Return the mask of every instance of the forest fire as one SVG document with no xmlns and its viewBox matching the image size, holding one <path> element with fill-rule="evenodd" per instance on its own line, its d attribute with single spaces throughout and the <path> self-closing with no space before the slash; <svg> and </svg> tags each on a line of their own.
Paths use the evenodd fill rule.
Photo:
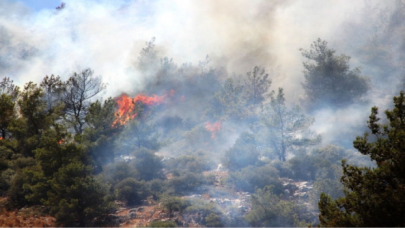
<svg viewBox="0 0 405 228">
<path fill-rule="evenodd" d="M 116 113 L 117 118 L 116 121 L 114 121 L 113 125 L 119 124 L 122 125 L 135 118 L 137 114 L 133 111 L 135 111 L 136 103 L 140 102 L 148 106 L 162 104 L 167 96 L 173 96 L 175 90 L 171 90 L 168 95 L 159 96 L 155 95 L 149 96 L 142 94 L 138 94 L 136 97 L 132 98 L 128 96 L 125 94 L 123 94 L 116 99 L 118 106 L 118 110 Z"/>
<path fill-rule="evenodd" d="M 211 132 L 211 138 L 214 139 L 221 128 L 221 123 L 220 121 L 216 121 L 216 122 L 212 124 L 208 121 L 207 123 L 206 121 L 206 125 L 205 127 L 207 131 Z"/>
<path fill-rule="evenodd" d="M 118 123 L 121 125 L 125 124 L 128 120 L 135 118 L 136 114 L 133 114 L 133 111 L 135 107 L 134 103 L 132 102 L 132 98 L 128 97 L 127 95 L 123 94 L 116 100 L 119 107 L 117 112 L 116 113 L 117 118 L 114 122 L 113 125 L 115 125 Z"/>
<path fill-rule="evenodd" d="M 149 106 L 157 104 L 159 104 L 163 103 L 164 99 L 166 96 L 167 95 L 161 96 L 154 95 L 150 97 L 149 97 L 143 94 L 138 94 L 133 100 L 134 103 L 140 102 L 144 104 Z"/>
</svg>

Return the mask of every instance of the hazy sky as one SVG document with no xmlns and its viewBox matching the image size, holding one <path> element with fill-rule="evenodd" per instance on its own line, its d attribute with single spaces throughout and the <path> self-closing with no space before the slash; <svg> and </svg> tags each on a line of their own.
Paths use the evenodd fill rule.
<svg viewBox="0 0 405 228">
<path fill-rule="evenodd" d="M 21 2 L 26 6 L 30 8 L 35 11 L 39 11 L 45 9 L 54 9 L 61 4 L 62 1 L 58 0 L 12 0 L 15 2 Z"/>
<path fill-rule="evenodd" d="M 328 1 L 302 0 L 291 1 L 279 0 L 268 1 L 258 0 L 229 0 L 180 1 L 176 0 L 132 1 L 118 0 L 114 1 L 100 0 L 65 0 L 66 8 L 60 12 L 56 12 L 55 7 L 59 6 L 62 1 L 50 0 L 32 0 L 18 1 L 2 0 L 3 13 L 0 17 L 0 31 L 3 35 L 0 51 L 0 73 L 14 78 L 19 83 L 25 83 L 28 79 L 38 81 L 48 74 L 56 74 L 66 78 L 71 72 L 81 68 L 90 67 L 107 81 L 111 81 L 109 91 L 112 95 L 123 90 L 134 89 L 128 84 L 135 84 L 140 88 L 142 83 L 142 75 L 128 75 L 127 69 L 132 66 L 145 42 L 156 36 L 157 48 L 163 56 L 171 57 L 178 64 L 189 62 L 195 64 L 209 55 L 212 67 L 223 67 L 231 73 L 244 74 L 256 65 L 269 69 L 280 66 L 280 75 L 273 77 L 274 86 L 284 86 L 288 97 L 291 91 L 300 91 L 302 78 L 302 58 L 298 48 L 309 48 L 310 43 L 320 37 L 333 43 L 333 37 L 340 33 L 339 27 L 343 21 L 362 6 L 363 0 L 358 2 L 329 0 Z M 25 10 L 21 3 L 34 10 Z"/>
</svg>

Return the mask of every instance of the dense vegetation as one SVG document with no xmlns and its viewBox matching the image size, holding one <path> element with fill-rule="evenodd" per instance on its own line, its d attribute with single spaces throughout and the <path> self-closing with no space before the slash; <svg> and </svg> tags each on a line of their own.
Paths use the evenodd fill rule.
<svg viewBox="0 0 405 228">
<path fill-rule="evenodd" d="M 137 96 L 133 98 L 126 94 L 113 98 L 104 99 L 99 96 L 107 87 L 91 68 L 75 72 L 65 81 L 56 75 L 47 76 L 40 82 L 28 82 L 21 89 L 7 76 L 0 83 L 0 194 L 6 197 L 8 210 L 41 205 L 55 218 L 58 226 L 107 226 L 116 225 L 112 214 L 117 210 L 116 200 L 131 206 L 139 205 L 149 198 L 161 203 L 171 217 L 174 213 L 197 214 L 201 225 L 214 227 L 227 226 L 302 226 L 319 224 L 325 226 L 404 226 L 404 150 L 402 140 L 405 128 L 405 103 L 404 92 L 394 99 L 394 110 L 385 112 L 390 125 L 378 125 L 377 108 L 373 108 L 368 125 L 374 137 L 370 143 L 367 134 L 354 140 L 355 148 L 375 161 L 377 165 L 350 150 L 334 145 L 320 146 L 322 138 L 311 127 L 315 121 L 309 114 L 325 105 L 332 105 L 339 108 L 366 101 L 366 95 L 370 88 L 370 80 L 357 68 L 350 70 L 349 57 L 345 55 L 335 56 L 336 51 L 328 47 L 326 41 L 318 40 L 313 43 L 310 50 L 302 50 L 302 54 L 311 62 L 304 62 L 303 106 L 287 104 L 283 88 L 273 91 L 271 77 L 264 68 L 255 66 L 245 75 L 230 77 L 221 69 L 206 69 L 208 59 L 197 67 L 186 64 L 179 67 L 168 58 L 159 58 L 152 39 L 142 51 L 134 68 L 150 78 L 143 91 L 137 91 Z M 195 194 L 206 194 L 211 197 L 226 196 L 240 191 L 250 193 L 251 210 L 243 213 L 237 208 L 228 207 L 226 214 L 216 203 L 199 199 L 191 200 L 180 197 Z M 296 196 L 297 187 L 285 180 L 314 183 L 306 196 Z M 215 170 L 220 163 L 228 174 L 219 180 L 209 171 Z M 154 221 L 149 225 L 169 227 L 180 225 L 170 221 Z"/>
<path fill-rule="evenodd" d="M 404 188 L 405 186 L 404 169 L 403 165 L 405 161 L 403 137 L 405 133 L 405 95 L 402 91 L 399 96 L 394 98 L 394 109 L 385 111 L 389 124 L 380 124 L 378 116 L 378 108 L 373 106 L 368 125 L 369 129 L 374 137 L 369 140 L 369 134 L 365 133 L 363 137 L 358 137 L 354 142 L 354 147 L 363 154 L 368 155 L 377 163 L 377 167 L 373 168 L 348 165 L 345 160 L 342 161 L 343 173 L 341 181 L 346 188 L 344 196 L 336 200 L 332 200 L 330 196 L 322 193 L 319 204 L 320 213 L 320 225 L 325 226 L 405 226 L 405 221 L 404 216 L 405 206 L 404 201 L 405 197 Z"/>
</svg>

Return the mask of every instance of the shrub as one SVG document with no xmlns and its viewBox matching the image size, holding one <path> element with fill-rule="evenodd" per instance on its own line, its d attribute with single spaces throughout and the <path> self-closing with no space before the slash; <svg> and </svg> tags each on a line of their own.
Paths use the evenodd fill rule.
<svg viewBox="0 0 405 228">
<path fill-rule="evenodd" d="M 181 173 L 180 176 L 174 176 L 172 179 L 168 180 L 168 192 L 171 193 L 180 195 L 189 193 L 190 192 L 199 192 L 200 189 L 203 184 L 205 184 L 205 177 L 202 175 L 189 172 L 185 172 L 187 173 Z"/>
<path fill-rule="evenodd" d="M 163 206 L 167 211 L 168 212 L 170 217 L 171 217 L 173 212 L 177 211 L 181 213 L 190 205 L 189 201 L 179 198 L 181 197 L 166 196 L 164 198 L 163 196 L 161 202 Z"/>
<path fill-rule="evenodd" d="M 237 190 L 252 192 L 254 192 L 256 188 L 262 188 L 268 185 L 274 185 L 274 192 L 281 193 L 283 189 L 282 183 L 279 179 L 278 171 L 274 168 L 269 166 L 257 167 L 250 166 L 243 169 L 239 172 L 235 172 L 230 174 L 229 178 L 227 180 L 228 183 L 234 185 Z"/>
<path fill-rule="evenodd" d="M 250 165 L 253 166 L 261 165 L 259 158 L 260 153 L 257 149 L 253 135 L 247 133 L 243 133 L 237 140 L 232 148 L 226 151 L 223 161 L 224 166 L 231 170 L 239 170 Z"/>
<path fill-rule="evenodd" d="M 139 173 L 141 179 L 147 181 L 157 178 L 161 178 L 163 177 L 162 170 L 163 167 L 161 159 L 162 158 L 157 157 L 153 151 L 143 148 L 141 148 L 134 152 L 135 159 L 129 163 L 134 166 Z"/>
<path fill-rule="evenodd" d="M 217 208 L 215 203 L 211 202 L 207 202 L 206 200 L 196 199 L 189 202 L 192 204 L 186 208 L 185 213 L 198 213 L 201 219 L 200 223 L 205 226 L 210 227 L 222 227 L 223 225 L 221 221 L 222 214 L 220 210 Z"/>
<path fill-rule="evenodd" d="M 165 191 L 166 184 L 163 180 L 157 179 L 155 179 L 148 182 L 147 181 L 147 185 L 150 190 L 155 196 L 159 194 L 163 193 L 164 189 Z"/>
<path fill-rule="evenodd" d="M 103 176 L 105 181 L 110 184 L 115 185 L 119 182 L 127 178 L 131 177 L 137 179 L 140 177 L 140 176 L 137 170 L 127 162 L 122 161 L 118 161 L 107 165 L 103 168 Z"/>
<path fill-rule="evenodd" d="M 146 199 L 149 195 L 150 193 L 148 189 L 147 189 L 144 181 L 138 181 L 132 178 L 126 178 L 120 182 L 116 185 L 117 197 L 120 200 L 125 201 L 129 205 L 140 204 L 142 200 Z"/>
<path fill-rule="evenodd" d="M 205 171 L 210 169 L 210 165 L 206 159 L 202 159 L 202 157 L 199 157 L 195 155 L 184 155 L 177 158 L 169 160 L 167 163 L 167 168 L 170 170 L 176 169 L 180 169 L 183 171 L 198 173 Z"/>
<path fill-rule="evenodd" d="M 154 221 L 153 223 L 152 221 L 149 225 L 149 227 L 177 227 L 177 224 L 173 221 Z"/>
</svg>

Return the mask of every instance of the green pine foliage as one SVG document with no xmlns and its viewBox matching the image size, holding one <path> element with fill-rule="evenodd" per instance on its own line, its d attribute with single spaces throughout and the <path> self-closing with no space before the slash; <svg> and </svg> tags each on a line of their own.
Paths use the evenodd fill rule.
<svg viewBox="0 0 405 228">
<path fill-rule="evenodd" d="M 256 167 L 252 166 L 249 166 L 242 169 L 238 172 L 232 172 L 226 181 L 229 184 L 239 191 L 255 192 L 255 189 L 259 188 L 263 188 L 268 185 L 273 185 L 274 189 L 272 190 L 278 194 L 282 192 L 283 188 L 282 183 L 279 179 L 278 171 L 274 168 L 269 166 Z"/>
<path fill-rule="evenodd" d="M 144 181 L 138 181 L 133 178 L 130 177 L 123 180 L 116 185 L 117 197 L 120 200 L 125 201 L 128 205 L 132 205 L 141 204 L 142 200 L 145 200 L 150 194 L 149 190 L 147 189 Z"/>
<path fill-rule="evenodd" d="M 328 48 L 327 42 L 320 39 L 318 39 L 311 44 L 310 50 L 300 49 L 303 55 L 308 61 L 303 63 L 305 70 L 304 69 L 305 80 L 302 84 L 305 91 L 304 101 L 310 109 L 320 105 L 325 105 L 337 108 L 344 107 L 362 98 L 365 93 L 370 89 L 370 85 L 369 78 L 361 75 L 360 67 L 350 70 L 349 60 L 350 62 L 350 56 L 342 55 L 337 56 L 335 50 Z"/>
<path fill-rule="evenodd" d="M 84 131 L 81 139 L 83 144 L 87 146 L 89 156 L 90 156 L 93 163 L 95 173 L 101 173 L 103 165 L 114 161 L 115 154 L 114 152 L 116 140 L 123 129 L 122 125 L 114 124 L 115 118 L 116 120 L 115 114 L 117 107 L 117 103 L 112 98 L 108 98 L 103 104 L 98 100 L 90 104 L 85 120 L 88 126 Z"/>
<path fill-rule="evenodd" d="M 258 130 L 261 130 L 262 141 L 265 146 L 269 147 L 277 154 L 280 161 L 286 161 L 286 158 L 289 152 L 295 151 L 300 148 L 306 148 L 317 144 L 321 141 L 321 137 L 308 128 L 314 123 L 314 119 L 306 116 L 302 111 L 298 105 L 291 108 L 288 108 L 285 103 L 285 99 L 283 89 L 280 87 L 276 96 L 272 95 L 270 104 L 266 105 L 261 122 L 257 124 Z"/>
<path fill-rule="evenodd" d="M 223 161 L 224 166 L 233 171 L 239 170 L 250 165 L 255 166 L 253 165 L 258 165 L 262 162 L 259 159 L 260 154 L 256 146 L 256 141 L 254 135 L 247 132 L 243 132 L 239 137 L 231 148 L 226 151 L 224 156 Z"/>
<path fill-rule="evenodd" d="M 211 118 L 218 119 L 228 120 L 232 120 L 236 121 L 245 119 L 250 111 L 246 108 L 247 104 L 247 99 L 245 93 L 244 87 L 240 82 L 236 81 L 229 77 L 224 83 L 220 91 L 216 93 L 210 101 L 210 105 L 206 112 L 206 115 Z"/>
<path fill-rule="evenodd" d="M 405 226 L 405 193 L 404 189 L 405 185 L 405 155 L 404 153 L 405 149 L 403 141 L 405 134 L 405 95 L 402 91 L 398 97 L 394 97 L 394 109 L 385 111 L 388 123 L 384 124 L 379 123 L 378 110 L 377 106 L 372 108 L 368 124 L 371 134 L 365 133 L 363 137 L 357 137 L 354 143 L 354 147 L 361 153 L 369 156 L 378 165 L 375 168 L 350 165 L 345 161 L 342 162 L 343 174 L 341 181 L 345 188 L 345 196 L 335 200 L 325 194 L 320 195 L 319 208 L 320 212 L 319 219 L 321 226 L 384 226 L 388 227 L 399 226 Z"/>
<path fill-rule="evenodd" d="M 107 198 L 107 192 L 105 186 L 96 178 L 88 174 L 88 168 L 77 161 L 76 163 L 71 163 L 60 169 L 60 170 L 54 178 L 50 180 L 51 191 L 48 191 L 48 199 L 44 203 L 51 206 L 51 213 L 56 217 L 58 225 L 67 226 L 95 226 L 99 220 L 103 220 L 106 215 L 113 212 L 114 208 L 111 202 Z"/>
<path fill-rule="evenodd" d="M 16 117 L 15 108 L 15 104 L 13 101 L 11 96 L 6 94 L 0 94 L 0 113 L 2 113 L 0 116 L 0 136 L 4 139 L 10 136 L 10 131 L 9 133 L 8 128 L 10 124 Z"/>
</svg>

